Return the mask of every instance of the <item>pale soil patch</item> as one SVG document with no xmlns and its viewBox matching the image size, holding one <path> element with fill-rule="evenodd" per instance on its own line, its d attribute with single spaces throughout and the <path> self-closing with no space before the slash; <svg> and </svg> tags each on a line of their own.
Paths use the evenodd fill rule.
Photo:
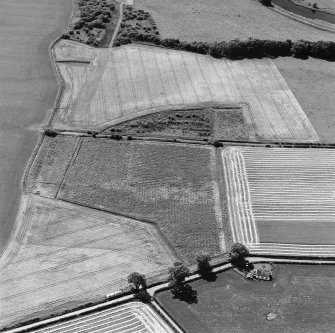
<svg viewBox="0 0 335 333">
<path fill-rule="evenodd" d="M 0 42 L 1 46 L 0 51 L 0 177 L 0 253 L 2 252 L 15 220 L 21 193 L 20 185 L 25 166 L 37 142 L 37 134 L 31 130 L 43 121 L 54 102 L 58 87 L 51 65 L 48 48 L 51 42 L 65 31 L 71 11 L 71 1 L 65 0 L 32 0 L 28 1 L 14 0 L 1 0 L 0 5 Z"/>
<path fill-rule="evenodd" d="M 87 332 L 93 333 L 100 332 L 102 328 L 104 332 L 137 333 L 171 333 L 175 332 L 149 305 L 139 302 L 130 302 L 128 303 L 80 317 L 66 322 L 52 325 L 40 330 L 32 331 L 38 333 L 51 333 L 60 331 L 64 333 L 70 332 L 74 333 Z"/>
<path fill-rule="evenodd" d="M 57 47 L 53 48 L 55 59 L 57 61 L 92 61 L 96 56 L 96 49 L 92 47 L 88 46 L 83 47 L 83 45 L 78 42 L 62 39 L 57 43 Z"/>
<path fill-rule="evenodd" d="M 335 66 L 334 62 L 330 62 L 323 60 L 311 58 L 305 60 L 301 60 L 290 57 L 286 58 L 281 57 L 274 60 L 274 62 L 309 119 L 317 133 L 321 141 L 326 142 L 335 142 Z"/>
<path fill-rule="evenodd" d="M 59 136 L 54 138 L 45 136 L 38 153 L 29 171 L 27 178 L 27 185 L 25 190 L 30 193 L 38 194 L 45 197 L 55 198 L 57 194 L 71 160 L 74 156 L 80 142 L 80 138 Z"/>
<path fill-rule="evenodd" d="M 127 285 L 127 275 L 136 270 L 150 277 L 163 272 L 175 261 L 175 256 L 152 225 L 79 206 L 31 195 L 24 198 L 22 209 L 22 220 L 18 222 L 18 228 L 5 255 L 0 263 L 2 270 L 0 279 L 1 287 L 0 299 L 1 307 L 0 325 L 5 326 L 24 319 L 28 319 L 49 314 L 91 301 L 95 297 L 102 297 Z"/>
<path fill-rule="evenodd" d="M 185 144 L 167 144 L 132 141 L 118 142 L 114 140 L 92 139 L 84 139 L 77 157 L 70 167 L 59 193 L 59 198 L 94 207 L 108 209 L 109 211 L 140 219 L 148 220 L 156 223 L 180 255 L 188 261 L 194 261 L 195 254 L 204 250 L 212 255 L 217 255 L 225 251 L 223 223 L 218 186 L 216 178 L 216 156 L 214 147 Z"/>
<path fill-rule="evenodd" d="M 233 237 L 235 241 L 240 241 L 248 245 L 253 253 L 264 254 L 285 254 L 311 256 L 335 256 L 335 205 L 334 201 L 335 185 L 334 165 L 335 159 L 335 150 L 329 149 L 303 149 L 267 148 L 240 147 L 223 149 L 224 171 L 228 180 L 228 191 L 230 218 Z"/>
<path fill-rule="evenodd" d="M 301 39 L 317 41 L 318 40 L 335 40 L 335 35 L 327 32 L 321 31 L 290 19 L 274 12 L 261 4 L 256 0 L 211 0 L 207 1 L 199 0 L 182 0 L 178 1 L 170 0 L 159 1 L 155 0 L 137 0 L 135 3 L 135 9 L 143 9 L 149 11 L 155 20 L 162 38 L 177 38 L 188 41 L 225 41 L 237 38 L 244 39 L 251 38 L 283 40 L 289 39 L 296 40 Z"/>
<path fill-rule="evenodd" d="M 88 65 L 58 64 L 66 83 L 66 88 L 62 99 L 61 108 L 56 114 L 53 120 L 53 127 L 60 129 L 89 129 L 104 128 L 140 116 L 160 110 L 167 106 L 206 104 L 213 102 L 232 103 L 244 103 L 248 114 L 248 125 L 254 128 L 256 139 L 306 141 L 317 141 L 318 137 L 297 101 L 272 61 L 268 59 L 260 59 L 238 61 L 218 60 L 208 56 L 159 48 L 133 45 L 123 47 L 97 51 L 97 57 Z"/>
</svg>

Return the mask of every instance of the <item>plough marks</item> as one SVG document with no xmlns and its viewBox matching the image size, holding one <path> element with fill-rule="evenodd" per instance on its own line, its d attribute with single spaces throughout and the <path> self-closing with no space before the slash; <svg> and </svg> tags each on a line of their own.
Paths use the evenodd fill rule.
<svg viewBox="0 0 335 333">
<path fill-rule="evenodd" d="M 239 147 L 223 149 L 222 154 L 224 170 L 227 181 L 231 227 L 234 240 L 245 243 L 253 253 L 264 254 L 318 256 L 333 256 L 335 252 L 335 173 L 334 165 L 335 159 L 335 150 L 327 149 L 304 149 Z"/>
</svg>

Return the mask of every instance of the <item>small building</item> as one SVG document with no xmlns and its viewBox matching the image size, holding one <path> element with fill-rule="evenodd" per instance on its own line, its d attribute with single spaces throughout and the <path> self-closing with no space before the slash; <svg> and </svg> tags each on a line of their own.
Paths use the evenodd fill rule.
<svg viewBox="0 0 335 333">
<path fill-rule="evenodd" d="M 270 281 L 272 280 L 273 264 L 263 263 L 261 264 L 254 264 L 254 268 L 247 273 L 246 274 L 246 278 L 251 279 L 259 280 L 264 281 Z"/>
</svg>

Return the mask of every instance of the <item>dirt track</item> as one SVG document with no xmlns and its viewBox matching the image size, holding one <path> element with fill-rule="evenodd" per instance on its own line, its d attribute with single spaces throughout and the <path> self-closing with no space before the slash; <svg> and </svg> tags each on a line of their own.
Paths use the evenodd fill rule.
<svg viewBox="0 0 335 333">
<path fill-rule="evenodd" d="M 53 40 L 62 34 L 67 25 L 72 5 L 71 1 L 65 0 L 3 0 L 0 4 L 0 42 L 1 46 L 0 53 L 0 185 L 0 253 L 2 252 L 13 226 L 21 193 L 20 184 L 24 169 L 37 141 L 37 133 L 34 129 L 45 119 L 47 112 L 53 105 L 57 91 L 57 84 L 49 57 L 48 47 Z"/>
</svg>

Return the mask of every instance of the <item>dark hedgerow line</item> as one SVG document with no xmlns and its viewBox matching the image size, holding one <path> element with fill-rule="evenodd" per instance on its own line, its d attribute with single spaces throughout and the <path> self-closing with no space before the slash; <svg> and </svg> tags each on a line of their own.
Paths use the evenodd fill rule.
<svg viewBox="0 0 335 333">
<path fill-rule="evenodd" d="M 335 43 L 331 41 L 320 41 L 314 42 L 303 40 L 294 41 L 288 40 L 283 41 L 254 39 L 250 38 L 246 40 L 235 39 L 227 42 L 215 42 L 211 43 L 203 42 L 187 42 L 176 39 L 160 39 L 157 35 L 136 33 L 132 32 L 131 36 L 118 37 L 116 46 L 117 46 L 139 41 L 153 43 L 156 45 L 178 50 L 182 50 L 194 52 L 201 54 L 208 54 L 216 58 L 242 59 L 247 58 L 258 58 L 267 57 L 274 58 L 280 56 L 292 56 L 305 59 L 310 56 L 316 58 L 328 60 L 335 60 Z"/>
</svg>

